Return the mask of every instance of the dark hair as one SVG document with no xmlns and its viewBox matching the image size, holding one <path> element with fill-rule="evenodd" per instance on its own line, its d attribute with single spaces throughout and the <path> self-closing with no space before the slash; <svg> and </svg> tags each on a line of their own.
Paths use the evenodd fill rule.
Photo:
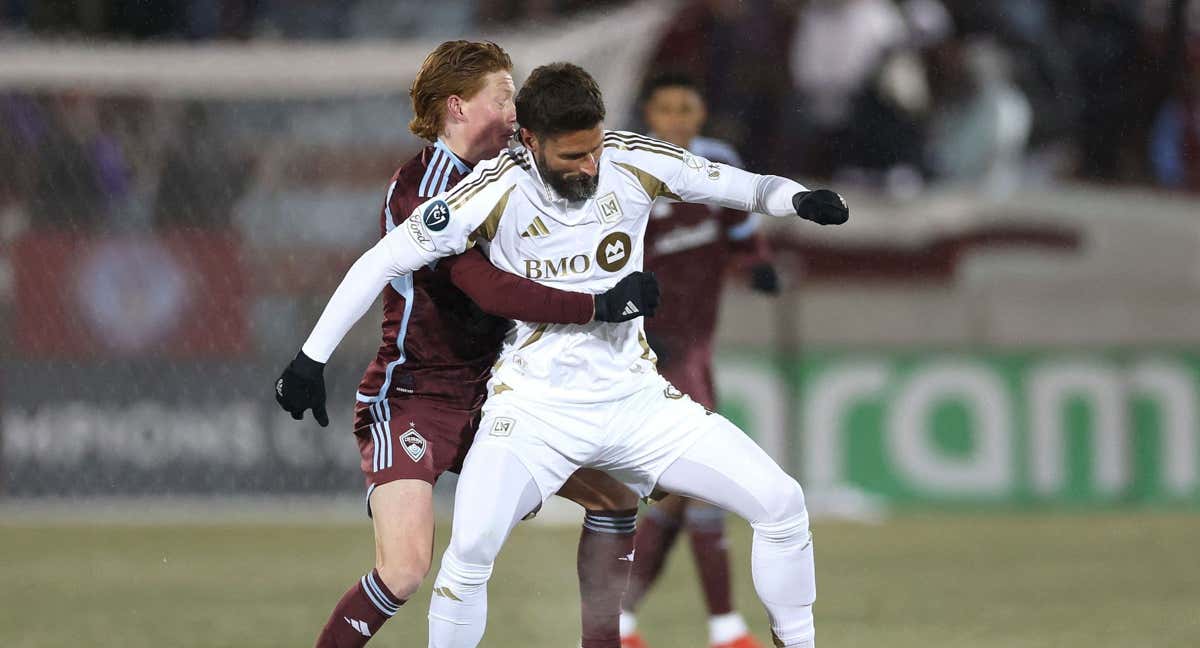
<svg viewBox="0 0 1200 648">
<path fill-rule="evenodd" d="M 593 78 L 582 68 L 573 64 L 560 62 L 541 66 L 533 70 L 515 99 L 517 118 L 520 126 L 529 130 L 537 137 L 555 136 L 564 133 L 590 129 L 602 122 L 605 117 L 605 109 L 600 89 Z"/>
<path fill-rule="evenodd" d="M 664 72 L 651 77 L 644 83 L 639 96 L 639 105 L 643 105 L 650 100 L 654 93 L 663 88 L 682 88 L 692 90 L 703 97 L 702 87 L 692 76 L 679 72 Z"/>
</svg>

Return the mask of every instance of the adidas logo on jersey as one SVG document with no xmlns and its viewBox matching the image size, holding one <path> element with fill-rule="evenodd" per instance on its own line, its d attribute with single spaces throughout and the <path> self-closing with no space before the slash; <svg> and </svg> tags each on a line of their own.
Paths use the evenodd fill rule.
<svg viewBox="0 0 1200 648">
<path fill-rule="evenodd" d="M 540 237 L 549 235 L 550 233 L 547 227 L 539 217 L 535 217 L 533 221 L 530 225 L 520 236 L 523 238 Z"/>
<path fill-rule="evenodd" d="M 628 301 L 622 313 L 625 316 L 638 314 L 640 312 L 636 305 L 632 301 Z"/>
<path fill-rule="evenodd" d="M 361 634 L 366 637 L 370 637 L 371 635 L 369 628 L 365 622 L 357 619 L 351 619 L 344 616 L 344 620 L 352 627 Z"/>
</svg>

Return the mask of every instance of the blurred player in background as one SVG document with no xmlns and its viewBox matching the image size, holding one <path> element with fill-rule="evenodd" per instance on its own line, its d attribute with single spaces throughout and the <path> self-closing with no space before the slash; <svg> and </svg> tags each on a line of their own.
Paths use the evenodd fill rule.
<svg viewBox="0 0 1200 648">
<path fill-rule="evenodd" d="M 749 265 L 754 290 L 768 294 L 778 293 L 778 277 L 769 259 L 766 241 L 759 228 L 760 215 L 709 205 L 658 200 L 654 203 L 646 233 L 645 270 L 653 272 L 662 286 L 662 312 L 645 322 L 647 336 L 659 359 L 658 370 L 671 384 L 710 410 L 717 410 L 712 371 L 713 345 L 723 278 L 733 263 Z M 657 578 L 681 528 L 686 527 L 709 614 L 709 640 L 713 648 L 759 648 L 740 614 L 733 609 L 724 511 L 705 503 L 672 494 L 649 509 L 639 526 L 636 541 L 636 558 L 628 591 L 623 599 L 621 621 L 622 647 L 645 648 L 634 615 L 646 593 Z M 686 75 L 665 74 L 649 79 L 640 97 L 644 120 L 652 135 L 708 160 L 738 167 L 743 165 L 734 149 L 724 142 L 699 136 L 706 117 L 706 106 L 698 85 Z"/>
<path fill-rule="evenodd" d="M 362 647 L 417 589 L 430 569 L 434 527 L 432 485 L 444 471 L 458 472 L 476 429 L 491 369 L 512 318 L 536 322 L 585 324 L 594 320 L 625 321 L 637 315 L 620 314 L 631 303 L 652 314 L 658 289 L 644 274 L 595 296 L 557 290 L 496 269 L 478 250 L 471 249 L 392 280 L 383 291 L 382 345 L 358 387 L 354 426 L 367 484 L 368 514 L 373 516 L 376 550 L 375 568 L 351 587 L 336 606 L 316 642 L 318 648 Z M 409 126 L 413 133 L 432 142 L 393 175 L 379 221 L 381 237 L 400 226 L 417 205 L 455 186 L 479 160 L 491 158 L 505 148 L 515 129 L 514 87 L 509 56 L 495 43 L 454 41 L 441 44 L 424 61 L 411 89 L 414 117 Z M 583 648 L 617 648 L 620 598 L 628 579 L 637 503 L 634 493 L 604 473 L 584 470 L 565 484 L 559 493 L 587 508 L 577 556 L 581 590 Z M 328 425 L 322 372 L 329 353 L 307 355 L 304 348 L 277 382 L 277 400 L 299 420 L 308 406 L 321 426 Z"/>
</svg>

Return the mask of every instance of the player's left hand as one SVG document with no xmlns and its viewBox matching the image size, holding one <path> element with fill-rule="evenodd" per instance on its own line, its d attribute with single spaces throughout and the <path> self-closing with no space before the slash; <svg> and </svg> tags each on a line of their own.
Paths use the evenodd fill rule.
<svg viewBox="0 0 1200 648">
<path fill-rule="evenodd" d="M 275 382 L 275 397 L 280 406 L 291 414 L 295 420 L 302 420 L 305 409 L 311 409 L 315 420 L 323 427 L 328 427 L 329 420 L 326 410 L 326 396 L 323 375 L 324 363 L 318 362 L 308 357 L 301 350 Z"/>
<path fill-rule="evenodd" d="M 818 189 L 811 191 L 799 192 L 793 196 L 792 202 L 798 216 L 822 225 L 839 225 L 847 222 L 849 215 L 849 209 L 843 198 L 836 192 L 826 189 Z"/>
<path fill-rule="evenodd" d="M 624 322 L 640 317 L 653 317 L 660 302 L 660 289 L 655 275 L 649 272 L 635 271 L 623 278 L 611 289 L 594 297 L 594 319 L 598 321 L 611 322 Z"/>
<path fill-rule="evenodd" d="M 780 292 L 779 279 L 778 274 L 775 268 L 771 263 L 764 262 L 755 265 L 750 269 L 751 277 L 751 287 L 754 291 L 769 295 L 776 295 Z"/>
</svg>

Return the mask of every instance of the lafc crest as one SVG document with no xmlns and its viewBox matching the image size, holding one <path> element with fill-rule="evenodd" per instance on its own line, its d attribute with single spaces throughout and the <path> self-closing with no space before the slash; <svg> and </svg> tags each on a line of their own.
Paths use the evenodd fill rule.
<svg viewBox="0 0 1200 648">
<path fill-rule="evenodd" d="M 622 216 L 622 211 L 615 193 L 611 192 L 601 197 L 596 200 L 596 208 L 599 214 L 600 219 L 603 223 L 610 224 L 614 223 L 620 220 Z"/>
</svg>

